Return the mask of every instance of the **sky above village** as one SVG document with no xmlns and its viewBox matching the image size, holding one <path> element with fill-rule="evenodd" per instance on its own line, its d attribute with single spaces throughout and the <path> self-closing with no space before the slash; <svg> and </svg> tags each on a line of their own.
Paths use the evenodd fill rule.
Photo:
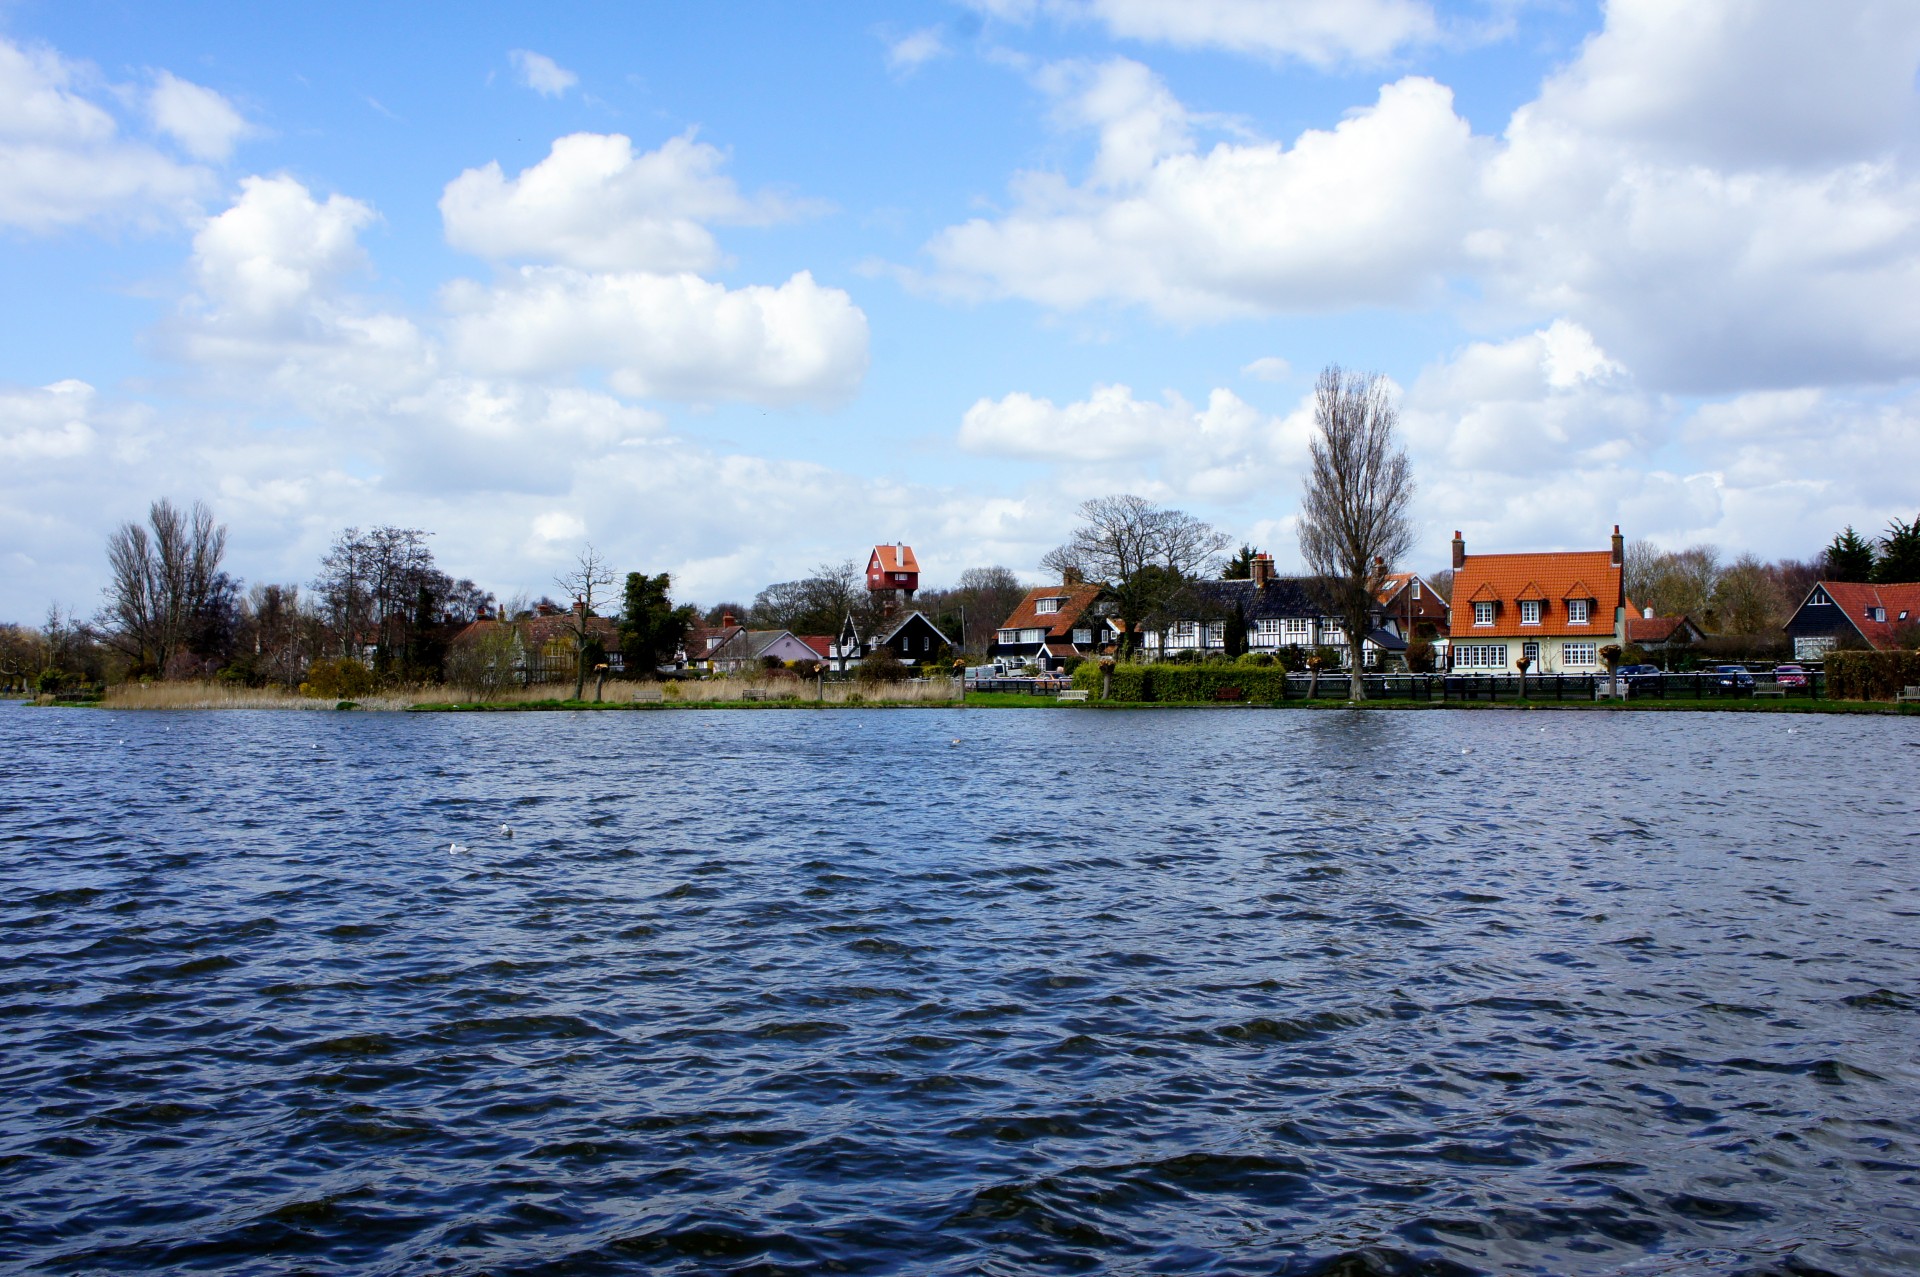
<svg viewBox="0 0 1920 1277">
<path fill-rule="evenodd" d="M 108 533 L 159 497 L 206 501 L 231 530 L 228 567 L 248 581 L 305 581 L 340 528 L 388 523 L 429 529 L 442 568 L 503 594 L 541 593 L 589 540 L 620 570 L 671 571 L 680 599 L 734 599 L 893 539 L 915 545 L 929 586 L 999 563 L 1032 580 L 1085 497 L 1127 490 L 1189 510 L 1292 567 L 1314 375 L 1330 361 L 1392 378 L 1418 483 L 1416 568 L 1443 567 L 1456 527 L 1475 551 L 1603 548 L 1613 525 L 1661 544 L 1808 558 L 1846 523 L 1868 531 L 1920 511 L 1920 4 L 1805 0 L 981 0 L 811 3 L 319 6 L 0 0 L 0 620 L 98 606 Z"/>
</svg>

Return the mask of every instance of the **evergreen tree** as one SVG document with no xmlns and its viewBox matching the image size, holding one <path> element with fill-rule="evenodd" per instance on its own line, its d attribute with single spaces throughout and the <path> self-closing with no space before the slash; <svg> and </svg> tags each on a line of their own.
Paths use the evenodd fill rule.
<svg viewBox="0 0 1920 1277">
<path fill-rule="evenodd" d="M 1252 577 L 1251 565 L 1258 552 L 1249 544 L 1244 543 L 1226 563 L 1222 572 L 1222 580 L 1246 580 Z"/>
<path fill-rule="evenodd" d="M 622 614 L 619 626 L 626 669 L 629 674 L 649 675 L 672 659 L 687 629 L 697 619 L 691 606 L 674 607 L 669 596 L 671 581 L 668 573 L 651 576 L 631 571 L 626 578 Z"/>
<path fill-rule="evenodd" d="M 1886 534 L 1880 541 L 1880 553 L 1874 568 L 1874 581 L 1882 583 L 1920 582 L 1920 514 L 1911 522 L 1903 522 L 1896 518 L 1890 522 Z"/>
<path fill-rule="evenodd" d="M 1849 524 L 1824 551 L 1824 575 L 1826 579 L 1845 582 L 1867 582 L 1873 580 L 1875 567 L 1875 552 L 1872 542 L 1860 537 Z"/>
</svg>

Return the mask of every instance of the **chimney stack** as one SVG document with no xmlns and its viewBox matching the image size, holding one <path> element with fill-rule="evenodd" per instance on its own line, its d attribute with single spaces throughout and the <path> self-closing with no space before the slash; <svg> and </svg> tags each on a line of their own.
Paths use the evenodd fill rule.
<svg viewBox="0 0 1920 1277">
<path fill-rule="evenodd" d="M 721 623 L 722 628 L 729 628 L 733 627 L 735 623 L 735 619 L 733 615 L 729 610 L 722 614 Z"/>
<path fill-rule="evenodd" d="M 1083 583 L 1083 576 L 1077 568 L 1069 567 L 1063 570 L 1062 577 L 1063 587 L 1070 588 Z"/>
<path fill-rule="evenodd" d="M 579 617 L 584 617 L 586 612 L 586 605 L 583 598 L 576 597 L 573 603 L 572 611 Z"/>
<path fill-rule="evenodd" d="M 1452 568 L 1456 571 L 1463 569 L 1466 555 L 1465 544 L 1460 532 L 1456 529 L 1452 543 Z"/>
<path fill-rule="evenodd" d="M 1611 542 L 1611 566 L 1617 568 L 1622 567 L 1624 562 L 1624 540 L 1618 524 L 1613 527 Z"/>
<path fill-rule="evenodd" d="M 1273 578 L 1273 563 L 1269 554 L 1262 552 L 1254 555 L 1250 563 L 1250 576 L 1255 590 L 1264 590 Z"/>
</svg>

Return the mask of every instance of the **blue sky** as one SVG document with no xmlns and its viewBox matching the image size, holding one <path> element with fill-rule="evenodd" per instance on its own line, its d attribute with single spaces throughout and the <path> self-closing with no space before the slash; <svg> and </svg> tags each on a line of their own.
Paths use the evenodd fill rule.
<svg viewBox="0 0 1920 1277">
<path fill-rule="evenodd" d="M 670 570 L 690 599 L 738 598 L 884 539 L 915 543 L 934 583 L 994 562 L 1031 577 L 1085 496 L 1130 490 L 1192 510 L 1291 563 L 1311 378 L 1329 360 L 1391 376 L 1421 486 L 1419 568 L 1439 565 L 1455 527 L 1479 549 L 1599 547 L 1615 521 L 1632 537 L 1805 558 L 1846 522 L 1870 529 L 1920 510 L 1914 376 L 1920 369 L 1920 214 L 1914 152 L 1920 8 L 1734 0 L 1430 4 L 1425 0 L 932 0 L 917 4 L 327 6 L 0 4 L 0 440 L 0 616 L 32 621 L 53 601 L 90 612 L 104 580 L 104 537 L 156 497 L 206 500 L 231 528 L 230 566 L 250 581 L 302 581 L 339 527 L 391 522 L 432 529 L 443 566 L 501 592 L 540 591 L 589 539 L 623 569 Z"/>
</svg>

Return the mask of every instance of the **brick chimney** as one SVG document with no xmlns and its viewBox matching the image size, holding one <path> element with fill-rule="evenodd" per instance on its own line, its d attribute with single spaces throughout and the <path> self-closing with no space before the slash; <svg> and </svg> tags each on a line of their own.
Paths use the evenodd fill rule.
<svg viewBox="0 0 1920 1277">
<path fill-rule="evenodd" d="M 1622 567 L 1624 562 L 1624 540 L 1619 525 L 1615 524 L 1613 528 L 1611 540 L 1611 566 L 1617 568 Z"/>
<path fill-rule="evenodd" d="M 1466 554 L 1465 547 L 1460 531 L 1456 530 L 1452 542 L 1452 569 L 1458 571 L 1464 568 Z"/>
<path fill-rule="evenodd" d="M 722 628 L 731 628 L 735 623 L 735 619 L 733 615 L 729 610 L 722 614 L 721 623 Z"/>
<path fill-rule="evenodd" d="M 1250 562 L 1250 577 L 1256 590 L 1263 590 L 1273 580 L 1273 563 L 1270 554 L 1263 552 L 1254 555 Z"/>
<path fill-rule="evenodd" d="M 576 597 L 573 603 L 572 610 L 577 617 L 584 617 L 586 610 L 586 604 L 582 598 Z"/>
<path fill-rule="evenodd" d="M 1075 568 L 1069 567 L 1063 570 L 1062 577 L 1063 587 L 1070 588 L 1082 584 L 1083 578 L 1079 570 Z"/>
</svg>

